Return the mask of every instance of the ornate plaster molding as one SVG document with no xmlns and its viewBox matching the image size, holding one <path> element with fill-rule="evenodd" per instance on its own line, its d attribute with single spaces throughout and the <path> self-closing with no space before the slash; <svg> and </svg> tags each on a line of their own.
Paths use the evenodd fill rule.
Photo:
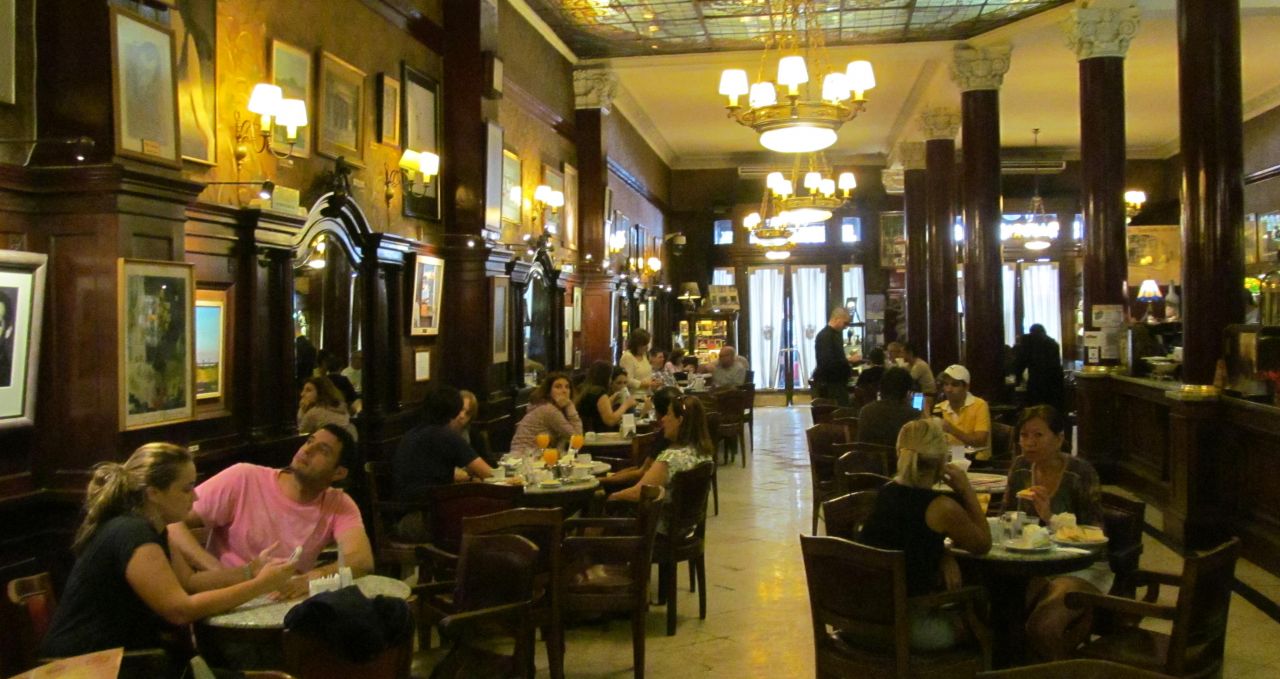
<svg viewBox="0 0 1280 679">
<path fill-rule="evenodd" d="M 1066 34 L 1068 46 L 1075 51 L 1078 60 L 1102 57 L 1125 57 L 1131 41 L 1136 34 L 1140 23 L 1140 10 L 1132 0 L 1078 0 L 1076 7 L 1072 9 L 1070 18 L 1063 22 L 1062 26 Z"/>
<path fill-rule="evenodd" d="M 922 170 L 926 169 L 926 144 L 923 142 L 901 142 L 899 145 L 899 154 L 904 170 Z"/>
<path fill-rule="evenodd" d="M 924 110 L 920 115 L 921 127 L 927 140 L 954 140 L 958 134 L 961 122 L 961 116 L 958 110 L 948 107 L 931 107 Z"/>
<path fill-rule="evenodd" d="M 962 43 L 955 46 L 951 68 L 952 79 L 963 92 L 978 90 L 997 90 L 1001 87 L 1004 75 L 1009 70 L 1012 45 L 1003 45 L 976 47 Z"/>
<path fill-rule="evenodd" d="M 892 195 L 902 195 L 904 192 L 904 170 L 889 168 L 881 171 L 881 179 L 886 193 Z"/>
<path fill-rule="evenodd" d="M 597 108 L 608 114 L 612 105 L 614 96 L 617 90 L 618 82 L 617 75 L 607 69 L 595 68 L 575 69 L 573 74 L 574 78 L 575 107 L 579 109 Z"/>
</svg>

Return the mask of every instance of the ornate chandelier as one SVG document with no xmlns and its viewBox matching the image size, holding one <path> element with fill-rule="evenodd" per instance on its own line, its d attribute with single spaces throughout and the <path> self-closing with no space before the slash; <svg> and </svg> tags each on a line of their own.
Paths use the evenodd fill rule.
<svg viewBox="0 0 1280 679">
<path fill-rule="evenodd" d="M 843 172 L 833 180 L 820 154 L 810 154 L 803 165 L 798 156 L 788 177 L 779 171 L 769 173 L 766 178 L 766 189 L 762 197 L 760 210 L 745 216 L 743 223 L 764 250 L 767 258 L 778 260 L 788 258 L 794 245 L 793 239 L 795 227 L 829 220 L 834 210 L 840 208 L 856 187 L 856 179 L 852 172 Z"/>
<path fill-rule="evenodd" d="M 1039 173 L 1033 175 L 1033 196 L 1030 202 L 1029 211 L 1020 222 L 1012 224 L 1007 237 L 1023 240 L 1023 247 L 1029 250 L 1037 251 L 1049 248 L 1052 240 L 1057 238 L 1060 228 L 1058 221 L 1050 218 L 1047 214 L 1043 200 L 1039 192 Z M 1038 157 L 1038 140 L 1039 128 L 1033 128 L 1033 135 L 1035 152 Z"/>
<path fill-rule="evenodd" d="M 825 149 L 836 141 L 838 128 L 865 109 L 865 92 L 876 85 L 871 62 L 860 60 L 850 62 L 844 70 L 833 70 L 827 58 L 823 35 L 813 0 L 769 0 L 771 25 L 755 83 L 749 85 L 746 69 L 727 69 L 721 75 L 719 93 L 728 97 L 728 116 L 759 133 L 762 146 L 776 152 L 803 153 Z M 767 80 L 764 73 L 776 58 L 776 81 Z M 821 90 L 810 77 L 811 67 L 813 73 L 820 74 Z M 748 96 L 747 107 L 740 106 L 741 96 Z"/>
</svg>

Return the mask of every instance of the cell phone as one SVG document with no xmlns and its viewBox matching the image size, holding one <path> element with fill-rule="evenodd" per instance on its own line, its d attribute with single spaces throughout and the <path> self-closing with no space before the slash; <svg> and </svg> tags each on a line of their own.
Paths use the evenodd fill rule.
<svg viewBox="0 0 1280 679">
<path fill-rule="evenodd" d="M 298 545 L 292 553 L 289 562 L 292 563 L 296 563 L 300 558 L 302 551 L 302 546 Z"/>
</svg>

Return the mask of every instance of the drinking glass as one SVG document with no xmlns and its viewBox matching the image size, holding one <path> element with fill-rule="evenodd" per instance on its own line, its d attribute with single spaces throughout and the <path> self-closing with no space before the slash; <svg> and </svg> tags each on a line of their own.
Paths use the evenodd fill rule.
<svg viewBox="0 0 1280 679">
<path fill-rule="evenodd" d="M 579 434 L 575 434 L 570 437 L 570 448 L 577 450 L 581 448 L 584 444 L 585 439 L 583 435 Z"/>
<path fill-rule="evenodd" d="M 980 505 L 983 515 L 986 515 L 988 510 L 991 497 L 991 493 L 976 493 L 976 497 Z"/>
<path fill-rule="evenodd" d="M 538 448 L 544 449 L 550 446 L 551 438 L 550 433 L 538 433 L 535 438 L 535 442 Z"/>
<path fill-rule="evenodd" d="M 557 462 L 559 457 L 559 453 L 557 449 L 548 447 L 543 450 L 542 457 L 544 464 L 552 468 Z"/>
</svg>

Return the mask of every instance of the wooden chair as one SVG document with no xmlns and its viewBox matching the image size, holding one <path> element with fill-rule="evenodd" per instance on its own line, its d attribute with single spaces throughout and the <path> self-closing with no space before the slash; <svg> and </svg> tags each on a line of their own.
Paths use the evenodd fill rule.
<svg viewBox="0 0 1280 679">
<path fill-rule="evenodd" d="M 841 495 L 823 503 L 824 526 L 826 535 L 855 541 L 861 529 L 871 514 L 878 496 L 878 490 L 864 490 Z"/>
<path fill-rule="evenodd" d="M 720 415 L 718 428 L 721 440 L 724 445 L 725 464 L 728 464 L 740 451 L 742 455 L 742 466 L 746 466 L 747 445 L 745 433 L 744 401 L 742 392 L 731 388 L 715 392 L 715 409 Z"/>
<path fill-rule="evenodd" d="M 993 421 L 991 425 L 990 439 L 991 457 L 986 460 L 973 460 L 971 470 L 1007 474 L 1012 464 L 1014 455 L 1014 436 L 1015 430 L 1013 426 Z"/>
<path fill-rule="evenodd" d="M 705 410 L 708 431 L 711 439 L 712 447 L 712 460 L 715 461 L 715 453 L 719 448 L 721 441 L 719 426 L 719 415 L 718 411 L 712 410 Z M 713 473 L 711 482 L 712 486 L 713 510 L 714 515 L 718 516 L 718 463 L 717 468 Z"/>
<path fill-rule="evenodd" d="M 1087 659 L 1073 659 L 1032 665 L 1010 669 L 977 673 L 978 679 L 1173 679 L 1168 675 L 1146 671 L 1113 662 Z"/>
<path fill-rule="evenodd" d="M 831 414 L 840 406 L 833 400 L 822 398 L 812 399 L 811 406 L 811 414 L 814 425 L 830 422 Z"/>
<path fill-rule="evenodd" d="M 1068 593 L 1065 602 L 1068 607 L 1087 611 L 1108 610 L 1120 613 L 1172 620 L 1172 631 L 1167 634 L 1132 626 L 1086 643 L 1077 653 L 1082 657 L 1113 661 L 1177 677 L 1199 677 L 1216 676 L 1221 674 L 1235 565 L 1240 553 L 1240 540 L 1233 538 L 1222 545 L 1204 554 L 1186 558 L 1181 576 L 1138 570 L 1131 575 L 1136 587 L 1147 587 L 1146 596 L 1140 601 L 1120 597 L 1079 592 Z M 1180 588 L 1175 607 L 1156 604 L 1161 584 Z"/>
<path fill-rule="evenodd" d="M 366 473 L 371 515 L 370 520 L 374 550 L 375 566 L 382 572 L 399 577 L 405 567 L 412 565 L 416 560 L 414 549 L 419 544 L 405 539 L 398 534 L 394 522 L 411 511 L 426 511 L 427 503 L 405 503 L 392 501 L 387 495 L 394 484 L 392 463 L 388 462 L 366 462 L 364 468 Z"/>
<path fill-rule="evenodd" d="M 846 440 L 851 442 L 856 441 L 859 423 L 857 416 L 851 416 L 835 417 L 833 416 L 829 422 L 845 429 Z"/>
<path fill-rule="evenodd" d="M 971 676 L 990 665 L 990 636 L 985 624 L 979 620 L 978 613 L 985 593 L 979 587 L 966 587 L 953 591 L 907 598 L 905 557 L 901 551 L 880 550 L 836 537 L 800 536 L 808 586 L 814 636 L 816 676 L 822 678 L 866 676 L 903 678 L 924 676 L 953 677 Z M 909 610 L 921 608 L 932 609 L 948 604 L 957 605 L 963 612 L 966 626 L 977 642 L 937 652 L 911 651 Z"/>
<path fill-rule="evenodd" d="M 837 444 L 845 443 L 845 433 L 843 427 L 828 423 L 814 425 L 806 430 L 806 435 L 809 457 L 812 488 L 812 532 L 816 535 L 818 519 L 821 509 L 821 503 L 836 496 L 835 465 L 839 457 L 836 451 Z"/>
<path fill-rule="evenodd" d="M 836 483 L 837 493 L 840 495 L 867 490 L 878 490 L 891 481 L 891 477 L 879 474 L 859 471 L 848 471 L 842 468 L 848 458 L 849 452 L 837 459 L 836 476 Z"/>
<path fill-rule="evenodd" d="M 631 453 L 630 464 L 637 467 L 642 466 L 647 458 L 654 455 L 661 442 L 662 436 L 661 428 L 645 433 L 636 433 L 631 440 Z"/>
<path fill-rule="evenodd" d="M 665 521 L 665 532 L 656 534 L 653 552 L 653 562 L 659 565 L 659 581 L 660 603 L 665 602 L 667 609 L 667 635 L 675 635 L 677 619 L 677 567 L 680 562 L 689 561 L 691 587 L 699 593 L 699 618 L 706 619 L 706 588 L 705 543 L 707 499 L 715 468 L 714 462 L 708 462 L 674 475 L 669 484 L 670 500 L 663 505 L 661 514 Z"/>
<path fill-rule="evenodd" d="M 512 436 L 514 432 L 514 423 L 510 414 L 504 414 L 497 417 L 472 423 L 473 439 L 478 445 L 477 452 L 492 466 L 497 464 L 500 457 L 499 453 L 509 450 Z"/>
<path fill-rule="evenodd" d="M 755 388 L 753 379 L 749 378 L 744 384 L 736 387 L 742 394 L 742 403 L 744 406 L 744 417 L 748 430 L 747 438 L 749 442 L 753 442 L 754 427 L 754 410 Z"/>
<path fill-rule="evenodd" d="M 456 583 L 434 583 L 416 588 L 429 596 L 437 596 L 445 591 L 451 591 L 455 612 L 439 620 L 442 637 L 452 642 L 449 654 L 432 670 L 431 679 L 461 679 L 475 677 L 533 677 L 534 629 L 532 611 L 539 549 L 529 539 L 513 534 L 464 535 L 459 557 Z M 514 638 L 514 651 L 508 656 L 495 654 L 487 642 L 495 637 Z"/>
<path fill-rule="evenodd" d="M 587 614 L 626 613 L 631 617 L 634 672 L 636 679 L 643 679 L 645 668 L 645 620 L 648 609 L 648 590 L 659 501 L 664 491 L 657 486 L 643 486 L 641 492 L 641 501 L 636 505 L 633 518 L 578 518 L 565 521 L 566 532 L 571 533 L 564 539 L 563 556 L 566 565 L 565 610 L 568 614 L 580 613 Z M 604 536 L 576 534 L 593 528 L 604 530 Z"/>
<path fill-rule="evenodd" d="M 855 386 L 852 391 L 850 408 L 858 414 L 862 407 L 877 400 L 877 394 L 876 389 L 864 386 Z"/>
<path fill-rule="evenodd" d="M 420 570 L 420 578 L 425 579 L 425 574 L 430 573 L 437 579 L 452 579 L 453 569 L 456 565 L 463 535 L 462 522 L 464 518 L 484 515 L 514 509 L 523 492 L 522 488 L 505 484 L 459 483 L 431 488 L 428 493 L 428 508 L 426 518 L 430 543 L 416 546 L 414 552 L 420 566 L 425 566 L 428 570 Z"/>
<path fill-rule="evenodd" d="M 841 473 L 854 473 L 859 472 L 876 474 L 887 477 L 891 475 L 896 466 L 895 452 L 893 448 L 876 444 L 854 442 L 834 445 L 834 452 L 840 456 L 836 469 L 837 476 Z"/>
</svg>

